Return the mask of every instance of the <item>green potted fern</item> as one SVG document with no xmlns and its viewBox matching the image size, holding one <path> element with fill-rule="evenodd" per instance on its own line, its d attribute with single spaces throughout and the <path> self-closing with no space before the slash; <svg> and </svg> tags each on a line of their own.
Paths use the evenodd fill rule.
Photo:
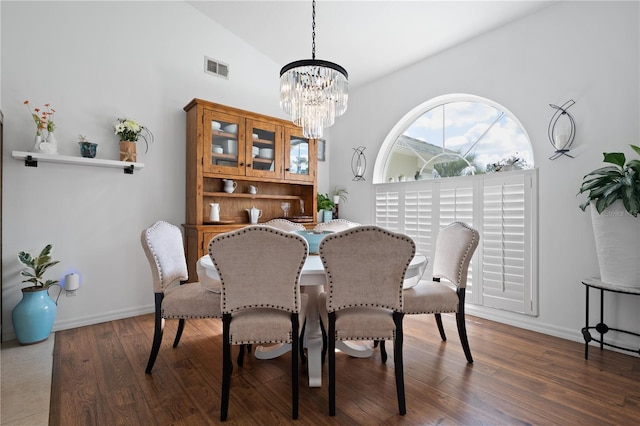
<svg viewBox="0 0 640 426">
<path fill-rule="evenodd" d="M 579 206 L 583 211 L 590 206 L 601 280 L 605 282 L 626 287 L 640 287 L 640 260 L 638 254 L 640 247 L 640 191 L 640 159 L 633 159 L 627 162 L 625 154 L 620 152 L 603 153 L 606 166 L 597 169 L 584 176 L 579 194 L 586 194 L 588 198 Z M 640 146 L 630 145 L 636 154 L 640 155 Z"/>
</svg>

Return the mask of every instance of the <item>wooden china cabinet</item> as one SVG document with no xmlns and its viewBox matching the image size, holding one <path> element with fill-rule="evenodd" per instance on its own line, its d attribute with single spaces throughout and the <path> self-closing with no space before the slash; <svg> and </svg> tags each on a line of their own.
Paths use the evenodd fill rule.
<svg viewBox="0 0 640 426">
<path fill-rule="evenodd" d="M 186 251 L 190 281 L 197 281 L 196 266 L 197 260 L 207 252 L 209 241 L 217 234 L 237 229 L 249 225 L 249 219 L 246 210 L 255 207 L 263 211 L 259 223 L 284 216 L 281 203 L 289 203 L 288 219 L 312 227 L 316 221 L 317 167 L 317 140 L 303 137 L 302 130 L 288 121 L 194 98 L 184 109 L 187 115 L 186 184 L 186 221 L 184 225 L 186 241 Z M 211 202 L 220 205 L 219 222 L 210 222 Z M 223 190 L 225 180 L 233 180 L 237 185 L 233 192 L 228 193 Z M 256 194 L 249 193 L 250 184 L 258 189 Z"/>
</svg>

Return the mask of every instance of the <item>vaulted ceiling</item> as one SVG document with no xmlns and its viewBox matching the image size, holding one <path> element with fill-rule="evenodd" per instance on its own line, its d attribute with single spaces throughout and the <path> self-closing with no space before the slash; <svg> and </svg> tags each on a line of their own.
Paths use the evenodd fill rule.
<svg viewBox="0 0 640 426">
<path fill-rule="evenodd" d="M 335 62 L 347 69 L 351 88 L 371 81 L 484 33 L 547 7 L 555 1 L 400 1 L 318 0 L 316 6 L 316 58 Z M 277 1 L 186 1 L 191 5 L 282 66 L 296 60 L 311 58 L 311 18 L 312 4 L 311 0 Z"/>
</svg>

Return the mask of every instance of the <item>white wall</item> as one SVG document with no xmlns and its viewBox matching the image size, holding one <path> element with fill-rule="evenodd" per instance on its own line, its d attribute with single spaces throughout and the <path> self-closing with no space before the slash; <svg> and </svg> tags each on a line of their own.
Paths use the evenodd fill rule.
<svg viewBox="0 0 640 426">
<path fill-rule="evenodd" d="M 22 250 L 34 252 L 52 242 L 54 258 L 62 262 L 51 270 L 50 278 L 61 278 L 70 271 L 80 272 L 83 284 L 75 297 L 60 297 L 54 331 L 152 311 L 153 300 L 149 268 L 140 244 L 140 231 L 160 218 L 179 225 L 185 221 L 185 113 L 182 108 L 195 97 L 283 118 L 278 102 L 280 67 L 184 2 L 29 2 L 1 1 L 2 99 L 1 108 L 4 113 L 3 264 L 3 340 L 14 338 L 10 312 L 21 298 L 20 266 L 15 255 Z M 150 128 L 157 138 L 147 154 L 138 146 L 139 159 L 146 167 L 132 176 L 115 169 L 42 163 L 31 169 L 11 157 L 12 150 L 27 151 L 32 147 L 36 128 L 22 101 L 29 99 L 34 105 L 53 104 L 60 154 L 80 156 L 76 138 L 79 132 L 98 144 L 98 158 L 118 159 L 118 140 L 110 126 L 118 116 L 129 115 Z M 226 80 L 203 73 L 205 55 L 230 64 L 230 79 Z"/>
<path fill-rule="evenodd" d="M 598 276 L 598 269 L 589 215 L 577 207 L 582 199 L 576 196 L 584 175 L 602 165 L 602 151 L 621 151 L 631 156 L 630 144 L 639 144 L 640 46 L 639 2 L 563 2 L 381 79 L 350 93 L 349 111 L 337 121 L 331 131 L 331 184 L 344 184 L 350 192 L 349 202 L 341 206 L 341 216 L 362 223 L 373 223 L 373 191 L 370 183 L 376 156 L 385 137 L 401 117 L 426 100 L 448 93 L 467 93 L 489 98 L 503 105 L 517 116 L 530 136 L 539 173 L 539 317 L 533 318 L 488 309 L 471 311 L 476 314 L 581 342 L 580 328 L 584 325 L 584 287 L 580 284 L 583 277 Z M 571 109 L 577 124 L 577 136 L 571 153 L 575 159 L 565 157 L 550 161 L 553 149 L 547 138 L 547 126 L 554 111 L 548 104 L 560 105 L 571 98 L 577 102 Z M 633 297 L 612 296 L 617 300 L 608 311 L 607 324 L 638 331 L 640 323 L 640 311 Z M 367 182 L 352 182 L 349 164 L 353 147 L 364 144 L 368 161 Z"/>
</svg>

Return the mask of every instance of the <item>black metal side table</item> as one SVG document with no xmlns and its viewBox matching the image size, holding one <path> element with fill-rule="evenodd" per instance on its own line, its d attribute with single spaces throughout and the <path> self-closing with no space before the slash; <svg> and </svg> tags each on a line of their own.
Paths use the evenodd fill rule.
<svg viewBox="0 0 640 426">
<path fill-rule="evenodd" d="M 587 278 L 582 281 L 586 289 L 586 304 L 585 327 L 581 329 L 585 343 L 585 359 L 588 359 L 588 354 L 589 342 L 594 341 L 600 343 L 600 349 L 602 350 L 604 345 L 622 350 L 636 353 L 640 355 L 640 349 L 634 349 L 622 347 L 604 342 L 604 335 L 609 331 L 615 331 L 640 337 L 640 333 L 613 328 L 611 328 L 604 323 L 604 292 L 610 292 L 640 296 L 640 288 L 623 287 L 601 281 L 597 278 Z M 595 326 L 589 326 L 589 292 L 591 287 L 600 291 L 600 322 Z M 596 330 L 600 335 L 600 339 L 593 338 L 588 330 Z"/>
</svg>

